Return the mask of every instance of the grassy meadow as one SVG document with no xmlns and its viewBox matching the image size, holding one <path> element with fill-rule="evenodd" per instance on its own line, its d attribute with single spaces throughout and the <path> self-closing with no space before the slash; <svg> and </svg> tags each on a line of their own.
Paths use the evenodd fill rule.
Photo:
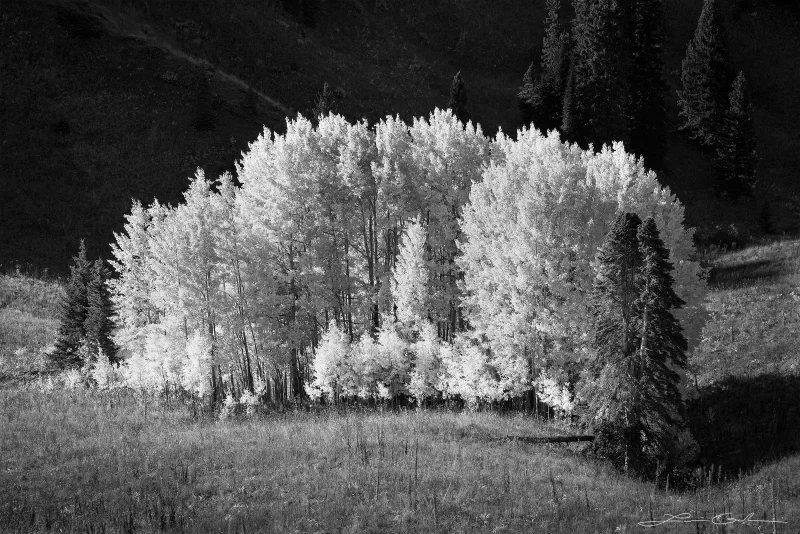
<svg viewBox="0 0 800 534">
<path fill-rule="evenodd" d="M 725 513 L 751 522 L 716 526 L 710 522 L 666 523 L 653 528 L 657 532 L 797 532 L 800 518 L 800 380 L 797 375 L 798 302 L 796 294 L 800 241 L 781 241 L 729 252 L 716 250 L 704 254 L 711 271 L 708 322 L 692 358 L 692 374 L 697 386 L 690 405 L 691 425 L 699 445 L 701 463 L 688 487 L 675 488 L 673 481 L 644 482 L 627 477 L 586 454 L 586 444 L 528 444 L 503 438 L 508 435 L 545 436 L 578 433 L 564 422 L 539 420 L 518 413 L 393 410 L 288 410 L 235 415 L 224 419 L 184 400 L 157 398 L 136 391 L 69 389 L 45 374 L 43 352 L 54 340 L 60 283 L 14 273 L 0 279 L 0 532 L 483 532 L 611 533 L 647 531 L 640 523 L 682 513 L 707 520 Z M 788 523 L 755 523 L 774 519 Z"/>
<path fill-rule="evenodd" d="M 776 524 L 777 532 L 788 532 L 800 522 L 800 483 L 794 475 L 799 459 L 787 460 L 751 475 L 718 483 L 716 473 L 706 473 L 698 488 L 690 492 L 667 491 L 628 478 L 582 456 L 574 446 L 525 444 L 497 440 L 506 434 L 529 435 L 564 434 L 564 429 L 519 415 L 504 416 L 493 413 L 410 412 L 285 413 L 222 421 L 194 414 L 184 405 L 167 406 L 132 392 L 54 391 L 47 394 L 32 388 L 0 391 L 2 467 L 0 473 L 0 524 L 5 531 L 128 532 L 173 531 L 220 532 L 641 532 L 638 522 L 685 512 L 705 519 L 727 511 L 740 518 L 752 513 L 756 519 L 777 517 L 790 525 Z M 661 532 L 695 532 L 695 524 L 659 526 Z M 723 532 L 703 523 L 702 532 Z"/>
</svg>

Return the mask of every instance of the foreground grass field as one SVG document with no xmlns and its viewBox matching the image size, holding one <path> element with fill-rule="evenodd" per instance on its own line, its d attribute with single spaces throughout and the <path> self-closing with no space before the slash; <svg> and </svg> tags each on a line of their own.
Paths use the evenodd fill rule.
<svg viewBox="0 0 800 534">
<path fill-rule="evenodd" d="M 563 445 L 531 445 L 497 440 L 507 434 L 530 435 L 564 434 L 564 429 L 524 417 L 482 413 L 417 412 L 385 413 L 284 413 L 221 422 L 193 414 L 186 405 L 165 406 L 133 392 L 54 391 L 45 393 L 33 388 L 0 391 L 0 450 L 0 527 L 3 531 L 126 532 L 156 531 L 233 532 L 641 532 L 639 522 L 687 512 L 700 519 L 728 512 L 738 518 L 777 519 L 790 524 L 750 523 L 763 531 L 792 532 L 800 522 L 800 459 L 786 460 L 750 476 L 717 483 L 717 473 L 706 473 L 695 491 L 680 493 L 631 480 Z M 724 532 L 708 523 L 660 525 L 660 532 Z"/>
</svg>

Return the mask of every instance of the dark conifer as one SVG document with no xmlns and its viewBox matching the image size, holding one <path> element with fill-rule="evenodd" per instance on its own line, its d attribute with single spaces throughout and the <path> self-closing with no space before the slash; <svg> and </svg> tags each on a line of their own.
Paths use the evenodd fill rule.
<svg viewBox="0 0 800 534">
<path fill-rule="evenodd" d="M 461 122 L 465 124 L 470 120 L 471 116 L 467 108 L 467 98 L 465 84 L 460 71 L 454 76 L 450 89 L 450 98 L 447 106 Z"/>
<path fill-rule="evenodd" d="M 705 0 L 694 37 L 688 46 L 682 65 L 681 75 L 683 90 L 678 92 L 680 113 L 684 120 L 682 128 L 686 130 L 704 146 L 714 148 L 718 146 L 718 134 L 722 128 L 728 103 L 728 95 L 731 79 L 725 29 L 722 15 L 717 0 Z"/>
<path fill-rule="evenodd" d="M 571 67 L 574 85 L 572 99 L 572 122 L 582 124 L 584 134 L 576 139 L 584 145 L 593 144 L 597 150 L 603 145 L 618 141 L 629 142 L 629 115 L 630 31 L 631 9 L 629 5 L 618 0 L 575 0 L 576 15 L 573 23 L 574 63 Z"/>
<path fill-rule="evenodd" d="M 665 247 L 653 218 L 647 218 L 639 228 L 637 236 L 642 259 L 640 292 L 634 306 L 639 326 L 639 348 L 635 357 L 637 371 L 636 375 L 638 395 L 634 400 L 639 412 L 638 433 L 642 440 L 642 446 L 634 452 L 643 456 L 635 462 L 640 466 L 652 469 L 657 464 L 668 464 L 675 446 L 677 436 L 683 425 L 682 419 L 683 403 L 679 388 L 680 378 L 678 372 L 687 369 L 687 342 L 680 324 L 671 311 L 680 308 L 686 303 L 674 292 L 673 265 L 669 260 L 669 250 Z"/>
<path fill-rule="evenodd" d="M 107 284 L 108 276 L 108 271 L 104 268 L 101 260 L 96 260 L 91 271 L 91 277 L 87 286 L 87 301 L 88 307 L 84 327 L 89 353 L 92 358 L 96 358 L 101 350 L 112 364 L 117 361 L 117 348 L 111 337 L 114 325 L 111 317 L 113 309 Z"/>
<path fill-rule="evenodd" d="M 575 104 L 578 98 L 576 91 L 574 71 L 575 60 L 570 62 L 570 67 L 565 87 L 564 97 L 562 111 L 562 120 L 561 129 L 564 139 L 572 142 L 576 142 L 583 137 L 582 121 L 578 114 L 580 110 Z"/>
<path fill-rule="evenodd" d="M 637 239 L 637 230 L 641 221 L 635 213 L 620 213 L 597 254 L 597 271 L 593 289 L 593 314 L 595 322 L 595 344 L 598 354 L 598 370 L 615 361 L 629 357 L 636 347 L 636 331 L 633 305 L 638 295 L 639 271 L 642 262 Z"/>
<path fill-rule="evenodd" d="M 664 98 L 666 83 L 663 77 L 662 45 L 664 41 L 662 4 L 661 0 L 635 0 L 633 8 L 630 85 L 630 151 L 643 157 L 648 167 L 657 169 L 661 167 L 665 153 L 666 139 L 666 109 Z"/>
<path fill-rule="evenodd" d="M 680 379 L 679 371 L 686 368 L 687 343 L 680 324 L 671 312 L 685 304 L 673 291 L 672 265 L 669 261 L 669 252 L 662 242 L 654 220 L 648 217 L 643 224 L 635 214 L 621 214 L 597 255 L 598 265 L 593 292 L 593 309 L 597 357 L 593 369 L 596 381 L 590 395 L 590 410 L 594 418 L 597 451 L 618 465 L 645 474 L 651 474 L 658 464 L 663 467 L 673 458 L 678 434 L 682 428 L 682 400 L 678 387 Z"/>
<path fill-rule="evenodd" d="M 523 122 L 527 125 L 532 122 L 535 127 L 543 131 L 560 127 L 562 123 L 562 114 L 564 93 L 569 67 L 569 36 L 562 29 L 559 13 L 560 9 L 560 0 L 547 0 L 546 32 L 543 41 L 541 64 L 541 73 L 538 79 L 534 80 L 532 63 L 523 79 L 523 84 L 518 97 Z"/>
<path fill-rule="evenodd" d="M 92 265 L 87 259 L 85 243 L 81 240 L 78 256 L 73 258 L 73 263 L 70 267 L 70 278 L 67 283 L 61 305 L 61 314 L 57 337 L 54 350 L 50 355 L 51 360 L 61 368 L 77 367 L 83 364 L 79 349 L 86 340 L 85 324 L 88 311 L 87 287 L 92 277 Z"/>
<path fill-rule="evenodd" d="M 730 106 L 726 114 L 717 149 L 717 166 L 719 181 L 719 188 L 722 193 L 732 198 L 737 198 L 742 195 L 752 195 L 756 182 L 755 174 L 757 161 L 755 134 L 744 74 L 740 72 L 733 84 L 729 97 Z"/>
<path fill-rule="evenodd" d="M 314 106 L 311 111 L 312 118 L 314 121 L 318 121 L 320 117 L 324 117 L 332 113 L 336 113 L 337 109 L 337 101 L 334 93 L 330 88 L 329 84 L 325 81 L 322 91 L 317 96 L 314 102 Z"/>
<path fill-rule="evenodd" d="M 532 103 L 534 97 L 537 93 L 535 85 L 536 81 L 534 77 L 534 63 L 531 63 L 523 76 L 523 83 L 518 94 L 517 98 L 520 115 L 523 125 L 526 126 L 534 122 L 535 116 L 535 109 Z"/>
</svg>

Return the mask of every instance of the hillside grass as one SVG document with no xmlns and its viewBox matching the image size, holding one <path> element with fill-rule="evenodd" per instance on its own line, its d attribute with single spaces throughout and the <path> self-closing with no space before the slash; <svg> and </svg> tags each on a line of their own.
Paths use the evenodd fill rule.
<svg viewBox="0 0 800 534">
<path fill-rule="evenodd" d="M 792 532 L 800 521 L 800 484 L 795 475 L 797 459 L 773 465 L 767 471 L 717 483 L 716 474 L 703 474 L 695 491 L 678 492 L 635 481 L 562 445 L 530 445 L 496 440 L 506 434 L 547 435 L 565 430 L 520 415 L 504 416 L 493 413 L 409 412 L 291 412 L 216 422 L 176 402 L 169 406 L 134 392 L 46 391 L 31 389 L 0 390 L 0 417 L 5 431 L 0 434 L 0 523 L 4 531 L 35 532 L 49 530 L 74 531 L 281 532 L 640 532 L 637 523 L 687 511 L 697 518 L 710 518 L 719 513 L 787 521 L 776 525 L 776 532 Z M 695 525 L 663 525 L 663 532 L 695 532 Z"/>
<path fill-rule="evenodd" d="M 703 331 L 703 338 L 691 361 L 699 385 L 703 386 L 731 377 L 754 377 L 765 374 L 800 375 L 800 338 L 796 335 L 800 330 L 800 242 L 795 240 L 781 240 L 774 242 L 750 246 L 742 249 L 723 252 L 717 249 L 707 255 L 704 261 L 712 267 L 709 280 L 710 291 L 706 308 L 710 314 Z"/>
<path fill-rule="evenodd" d="M 62 292 L 61 282 L 51 278 L 30 276 L 17 271 L 7 274 L 0 274 L 0 381 L 25 379 L 38 374 L 46 367 L 45 353 L 54 343 L 58 325 L 59 310 Z"/>
</svg>

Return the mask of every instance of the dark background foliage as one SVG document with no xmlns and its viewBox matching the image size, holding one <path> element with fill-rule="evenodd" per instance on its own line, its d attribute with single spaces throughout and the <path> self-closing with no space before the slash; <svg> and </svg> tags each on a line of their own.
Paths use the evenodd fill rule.
<svg viewBox="0 0 800 534">
<path fill-rule="evenodd" d="M 311 109 L 326 80 L 337 97 L 338 111 L 353 120 L 364 116 L 373 123 L 391 112 L 407 120 L 447 105 L 453 75 L 462 71 L 471 115 L 490 134 L 500 129 L 511 135 L 521 123 L 516 99 L 524 72 L 532 62 L 538 68 L 546 13 L 544 2 L 522 3 L 513 0 L 452 2 L 420 0 L 363 2 L 355 0 L 194 0 L 183 2 L 154 0 L 4 2 L 0 8 L 0 232 L 0 266 L 22 264 L 66 274 L 69 261 L 85 236 L 90 256 L 108 256 L 112 232 L 120 230 L 132 198 L 176 203 L 196 167 L 203 167 L 210 176 L 232 169 L 241 151 L 266 127 L 281 132 L 286 115 Z M 701 240 L 712 241 L 715 230 L 733 225 L 740 236 L 736 244 L 763 233 L 757 219 L 762 205 L 769 203 L 775 233 L 796 231 L 800 206 L 796 169 L 800 167 L 800 130 L 793 118 L 800 115 L 796 89 L 800 84 L 800 34 L 796 12 L 791 4 L 761 0 L 719 0 L 727 27 L 731 59 L 747 78 L 759 151 L 756 202 L 721 201 L 713 192 L 714 164 L 680 131 L 675 92 L 680 82 L 680 63 L 697 24 L 701 4 L 687 0 L 664 2 L 667 38 L 664 51 L 668 114 L 667 147 L 660 176 L 687 205 L 689 223 L 698 227 Z M 570 3 L 562 2 L 564 24 L 573 17 Z"/>
</svg>

